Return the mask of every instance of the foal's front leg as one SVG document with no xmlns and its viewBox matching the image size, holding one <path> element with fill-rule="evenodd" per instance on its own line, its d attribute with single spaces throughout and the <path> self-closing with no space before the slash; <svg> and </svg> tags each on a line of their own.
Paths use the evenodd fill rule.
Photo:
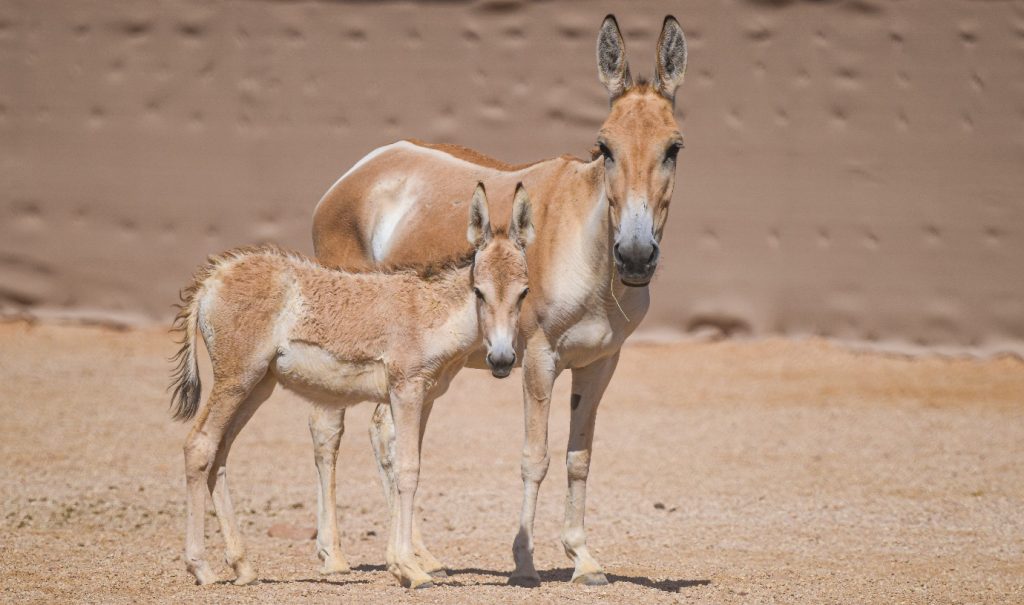
<svg viewBox="0 0 1024 605">
<path fill-rule="evenodd" d="M 398 503 L 395 472 L 395 431 L 390 404 L 379 404 L 372 417 L 369 433 L 389 511 L 392 519 L 396 517 Z M 422 568 L 434 578 L 447 578 L 445 566 L 429 552 L 423 541 L 418 521 L 414 516 L 412 528 L 412 537 L 414 552 Z M 432 407 L 431 402 L 425 404 L 421 418 L 420 438 L 419 442 L 421 450 L 426 427 Z M 390 570 L 395 564 L 394 539 L 389 539 L 386 560 Z"/>
<path fill-rule="evenodd" d="M 395 428 L 395 441 L 396 479 L 399 511 L 396 531 L 390 532 L 394 539 L 395 567 L 392 571 L 403 585 L 410 588 L 424 588 L 432 586 L 432 578 L 421 567 L 416 557 L 412 542 L 412 529 L 415 495 L 418 485 L 420 461 L 420 432 L 425 390 L 418 381 L 410 381 L 391 389 L 391 405 Z"/>
<path fill-rule="evenodd" d="M 315 405 L 310 415 L 309 426 L 314 446 L 314 456 L 319 479 L 317 519 L 317 556 L 324 562 L 320 573 L 329 574 L 336 573 L 343 574 L 351 571 L 346 558 L 341 551 L 336 508 L 336 469 L 339 445 L 344 431 L 345 407 L 327 407 Z"/>
</svg>

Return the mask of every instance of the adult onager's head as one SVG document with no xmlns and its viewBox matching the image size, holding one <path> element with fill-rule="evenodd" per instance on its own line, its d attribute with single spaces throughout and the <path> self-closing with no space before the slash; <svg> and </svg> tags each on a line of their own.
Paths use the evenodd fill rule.
<svg viewBox="0 0 1024 605">
<path fill-rule="evenodd" d="M 625 45 L 615 18 L 610 15 L 603 22 L 598 39 L 597 53 L 599 76 L 610 94 L 611 110 L 598 135 L 596 152 L 604 158 L 605 187 L 613 229 L 613 256 L 621 281 L 627 286 L 645 286 L 650 282 L 659 259 L 659 247 L 673 190 L 677 155 L 684 142 L 673 115 L 674 94 L 684 75 L 687 56 L 686 42 L 681 27 L 674 17 L 666 16 L 658 43 L 654 82 L 634 82 L 625 54 Z"/>
<path fill-rule="evenodd" d="M 489 208 L 483 183 L 478 183 L 472 199 L 467 237 L 477 250 L 473 267 L 473 284 L 476 297 L 479 326 L 487 350 L 486 361 L 495 377 L 503 378 L 509 375 L 516 360 L 515 342 L 521 305 L 528 292 L 528 279 L 525 250 L 534 237 L 531 204 L 522 183 L 517 184 L 510 223 L 507 229 L 493 230 L 489 217 Z"/>
</svg>

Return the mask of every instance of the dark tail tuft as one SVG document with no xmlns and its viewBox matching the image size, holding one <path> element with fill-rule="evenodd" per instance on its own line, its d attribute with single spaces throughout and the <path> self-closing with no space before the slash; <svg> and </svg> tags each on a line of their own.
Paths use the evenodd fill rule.
<svg viewBox="0 0 1024 605">
<path fill-rule="evenodd" d="M 181 348 L 171 359 L 176 365 L 169 390 L 172 390 L 171 403 L 174 420 L 186 421 L 194 417 L 198 409 L 200 399 L 201 385 L 196 354 L 197 304 L 196 305 L 197 284 L 194 284 L 180 295 L 183 304 L 178 305 L 179 311 L 174 321 L 173 330 L 181 333 Z"/>
</svg>

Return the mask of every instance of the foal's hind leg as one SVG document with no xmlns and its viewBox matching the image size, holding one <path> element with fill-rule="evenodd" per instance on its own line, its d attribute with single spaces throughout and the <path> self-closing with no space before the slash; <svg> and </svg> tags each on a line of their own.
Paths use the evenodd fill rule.
<svg viewBox="0 0 1024 605">
<path fill-rule="evenodd" d="M 217 382 L 205 406 L 201 407 L 197 418 L 185 441 L 184 450 L 187 490 L 186 508 L 187 512 L 185 557 L 186 568 L 195 576 L 198 584 L 206 584 L 216 581 L 216 576 L 204 558 L 204 524 L 207 492 L 210 484 L 210 475 L 223 439 L 248 392 L 237 385 L 227 385 Z"/>
<path fill-rule="evenodd" d="M 272 393 L 276 384 L 275 378 L 268 374 L 257 385 L 242 403 L 222 438 L 208 482 L 225 544 L 225 561 L 236 573 L 235 585 L 245 585 L 257 580 L 256 572 L 248 561 L 228 488 L 226 462 L 234 440 L 258 408 Z"/>
<path fill-rule="evenodd" d="M 389 511 L 393 520 L 397 518 L 398 513 L 397 492 L 394 467 L 395 453 L 395 433 L 390 404 L 379 404 L 373 415 L 369 432 Z M 434 578 L 447 578 L 447 573 L 444 565 L 430 553 L 423 541 L 418 522 L 414 517 L 412 528 L 412 539 L 415 556 L 424 570 Z M 433 403 L 425 403 L 422 414 L 419 440 L 421 449 L 423 438 Z M 394 565 L 394 536 L 388 542 L 386 558 L 389 569 Z M 393 523 L 392 527 L 397 527 L 397 523 Z"/>
<path fill-rule="evenodd" d="M 310 415 L 309 426 L 313 441 L 315 461 L 319 479 L 317 526 L 317 556 L 324 562 L 321 572 L 325 574 L 340 573 L 349 573 L 351 569 L 341 550 L 339 536 L 336 507 L 336 469 L 339 445 L 344 431 L 345 407 L 327 407 L 315 405 Z"/>
</svg>

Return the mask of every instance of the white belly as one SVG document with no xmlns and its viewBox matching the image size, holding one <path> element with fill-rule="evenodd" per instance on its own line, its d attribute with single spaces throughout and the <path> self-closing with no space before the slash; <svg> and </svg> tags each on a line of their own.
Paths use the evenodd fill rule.
<svg viewBox="0 0 1024 605">
<path fill-rule="evenodd" d="M 351 405 L 365 401 L 378 402 L 389 402 L 387 373 L 383 361 L 355 362 L 339 360 L 320 347 L 306 343 L 290 342 L 281 349 L 275 361 L 275 373 L 283 386 L 317 403 L 328 405 Z"/>
</svg>

